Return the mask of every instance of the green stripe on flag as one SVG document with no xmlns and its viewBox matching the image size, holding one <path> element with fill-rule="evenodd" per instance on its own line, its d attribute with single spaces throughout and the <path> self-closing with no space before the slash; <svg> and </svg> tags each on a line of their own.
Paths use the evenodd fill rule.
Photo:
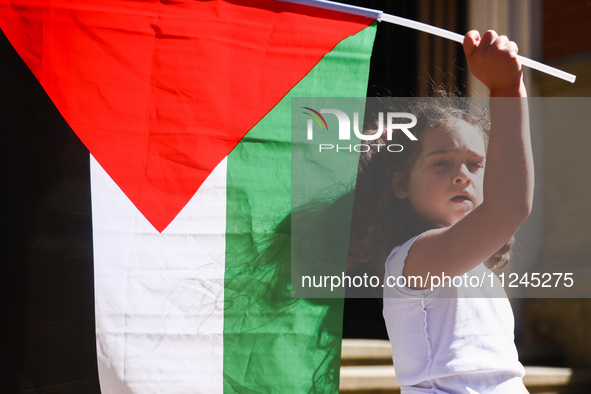
<svg viewBox="0 0 591 394">
<path fill-rule="evenodd" d="M 375 23 L 357 34 L 342 41 L 315 66 L 242 140 L 228 157 L 227 187 L 226 263 L 224 306 L 224 391 L 246 393 L 265 392 L 276 393 L 338 392 L 343 299 L 291 299 L 290 270 L 291 150 L 291 97 L 363 97 L 366 92 L 370 58 L 376 27 Z"/>
</svg>

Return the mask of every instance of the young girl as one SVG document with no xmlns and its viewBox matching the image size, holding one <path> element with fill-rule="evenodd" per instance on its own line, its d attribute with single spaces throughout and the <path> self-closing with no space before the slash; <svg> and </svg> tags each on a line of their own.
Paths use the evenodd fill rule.
<svg viewBox="0 0 591 394">
<path fill-rule="evenodd" d="M 386 191 L 373 199 L 383 212 L 374 212 L 375 223 L 367 228 L 369 237 L 378 240 L 376 248 L 366 244 L 366 249 L 384 253 L 386 275 L 383 313 L 392 347 L 397 379 L 403 393 L 527 393 L 522 381 L 524 370 L 518 360 L 513 338 L 513 316 L 507 297 L 495 297 L 494 290 L 500 290 L 500 284 L 486 267 L 497 267 L 504 264 L 512 237 L 531 210 L 533 187 L 533 168 L 528 127 L 526 94 L 515 43 L 489 30 L 482 37 L 472 30 L 464 38 L 464 49 L 471 72 L 490 89 L 490 138 L 486 138 L 483 117 L 457 107 L 440 108 L 439 104 L 417 105 L 412 111 L 419 121 L 412 130 L 419 139 L 414 145 L 402 137 L 403 153 L 390 153 L 384 150 L 372 157 L 358 183 L 386 182 Z M 464 276 L 486 278 L 486 285 L 474 288 L 452 285 L 447 277 Z M 386 278 L 402 277 L 410 279 L 405 286 L 391 285 Z M 389 172 L 370 173 L 387 167 Z"/>
</svg>

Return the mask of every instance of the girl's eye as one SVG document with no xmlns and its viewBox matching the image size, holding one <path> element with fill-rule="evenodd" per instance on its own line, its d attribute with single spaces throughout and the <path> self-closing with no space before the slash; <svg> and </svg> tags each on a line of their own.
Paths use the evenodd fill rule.
<svg viewBox="0 0 591 394">
<path fill-rule="evenodd" d="M 440 167 L 447 166 L 449 163 L 445 161 L 438 161 L 434 163 L 434 166 Z"/>
<path fill-rule="evenodd" d="M 483 163 L 479 162 L 471 162 L 470 164 L 469 162 L 469 166 L 473 168 L 483 168 Z"/>
</svg>

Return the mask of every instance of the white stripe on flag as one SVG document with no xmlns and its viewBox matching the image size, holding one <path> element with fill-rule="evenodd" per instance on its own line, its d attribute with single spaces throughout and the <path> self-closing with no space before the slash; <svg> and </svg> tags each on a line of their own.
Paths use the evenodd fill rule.
<svg viewBox="0 0 591 394">
<path fill-rule="evenodd" d="M 103 394 L 142 393 L 214 393 L 223 391 L 223 335 L 226 204 L 226 160 L 222 161 L 181 212 L 163 233 L 158 233 L 122 192 L 91 155 L 91 179 L 94 255 L 96 333 L 100 384 Z"/>
</svg>

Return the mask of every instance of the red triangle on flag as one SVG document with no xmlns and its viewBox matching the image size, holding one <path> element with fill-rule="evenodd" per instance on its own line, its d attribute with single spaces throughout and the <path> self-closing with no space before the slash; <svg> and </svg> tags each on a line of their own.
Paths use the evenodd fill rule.
<svg viewBox="0 0 591 394">
<path fill-rule="evenodd" d="M 163 231 L 191 198 L 210 173 L 252 127 L 340 41 L 368 26 L 373 20 L 366 18 L 271 0 L 250 1 L 238 0 L 151 2 L 135 0 L 121 2 L 69 0 L 0 0 L 0 26 L 19 54 L 39 81 L 64 118 L 100 164 L 134 204 L 158 231 Z"/>
</svg>

